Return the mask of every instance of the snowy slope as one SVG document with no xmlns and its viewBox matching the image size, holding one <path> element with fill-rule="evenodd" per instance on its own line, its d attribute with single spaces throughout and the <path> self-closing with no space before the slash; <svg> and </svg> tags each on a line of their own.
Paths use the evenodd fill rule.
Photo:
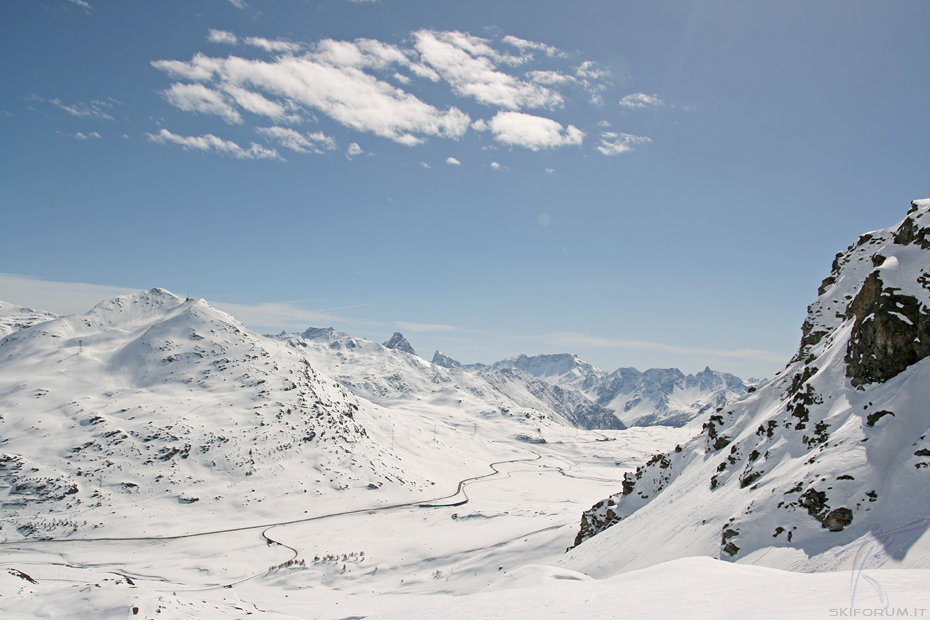
<svg viewBox="0 0 930 620">
<path fill-rule="evenodd" d="M 396 456 L 372 440 L 365 428 L 363 405 L 340 385 L 316 371 L 291 348 L 248 331 L 234 319 L 199 300 L 183 300 L 159 288 L 101 303 L 85 315 L 60 318 L 14 332 L 0 341 L 0 534 L 4 538 L 57 536 L 102 527 L 193 529 L 200 514 L 227 511 L 234 519 L 260 519 L 266 510 L 261 503 L 272 497 L 285 506 L 345 496 L 345 490 L 408 486 L 412 493 L 432 484 L 416 473 L 408 475 Z"/>
<path fill-rule="evenodd" d="M 419 401 L 418 408 L 432 402 L 440 407 L 453 400 L 460 409 L 483 419 L 489 416 L 503 416 L 513 418 L 532 428 L 555 424 L 582 428 L 619 429 L 624 427 L 610 411 L 594 402 L 578 390 L 551 384 L 514 368 L 462 367 L 448 362 L 452 367 L 428 362 L 408 351 L 402 346 L 387 346 L 406 341 L 399 333 L 383 345 L 335 331 L 331 328 L 311 328 L 301 334 L 281 334 L 276 337 L 308 358 L 311 364 L 332 376 L 358 396 L 386 406 L 395 407 L 403 400 Z"/>
<path fill-rule="evenodd" d="M 622 491 L 602 501 L 585 513 L 575 547 L 561 563 L 593 575 L 607 575 L 693 554 L 805 570 L 849 568 L 858 550 L 875 549 L 867 559 L 874 565 L 930 566 L 930 543 L 925 535 L 930 515 L 930 408 L 930 214 L 930 200 L 914 202 L 903 223 L 865 235 L 838 256 L 804 322 L 801 346 L 793 361 L 776 377 L 745 398 L 712 414 L 698 437 L 674 451 L 657 455 L 625 480 Z"/>
<path fill-rule="evenodd" d="M 596 390 L 606 377 L 606 373 L 572 354 L 557 354 L 528 356 L 523 354 L 494 363 L 491 367 L 495 369 L 506 368 L 516 368 L 533 376 L 562 387 L 568 387 L 586 393 Z"/>
<path fill-rule="evenodd" d="M 11 333 L 38 323 L 58 318 L 58 315 L 48 312 L 35 310 L 0 301 L 0 339 Z"/>
</svg>

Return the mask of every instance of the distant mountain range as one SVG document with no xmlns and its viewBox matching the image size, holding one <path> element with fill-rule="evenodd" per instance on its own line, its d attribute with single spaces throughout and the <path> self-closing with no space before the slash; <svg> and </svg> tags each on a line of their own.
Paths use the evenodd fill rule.
<svg viewBox="0 0 930 620">
<path fill-rule="evenodd" d="M 628 424 L 683 425 L 747 392 L 745 384 L 735 377 L 708 370 L 688 376 L 674 369 L 604 373 L 573 355 L 518 356 L 489 365 L 464 366 L 437 352 L 432 363 L 420 358 L 400 332 L 382 345 L 323 327 L 263 337 L 202 300 L 182 299 L 160 288 L 103 301 L 86 314 L 63 317 L 6 304 L 0 305 L 0 323 L 6 334 L 0 341 L 0 528 L 0 537 L 53 537 L 113 523 L 99 516 L 111 509 L 128 521 L 142 518 L 130 509 L 137 502 L 146 502 L 145 517 L 157 522 L 181 505 L 197 504 L 205 510 L 261 511 L 261 502 L 274 497 L 278 505 L 299 501 L 303 492 L 324 499 L 352 488 L 377 490 L 387 486 L 415 493 L 435 484 L 436 464 L 439 455 L 474 454 L 474 446 L 435 441 L 439 420 L 449 429 L 487 427 L 487 434 L 540 444 L 552 428 L 621 430 Z M 406 436 L 394 446 L 396 430 Z"/>
<path fill-rule="evenodd" d="M 804 320 L 800 348 L 785 369 L 745 398 L 710 413 L 698 437 L 668 453 L 658 455 L 626 477 L 621 490 L 585 511 L 574 548 L 563 563 L 593 576 L 638 568 L 689 555 L 704 555 L 797 570 L 826 570 L 887 563 L 891 566 L 926 566 L 930 543 L 924 534 L 930 522 L 930 369 L 930 199 L 913 202 L 906 218 L 895 226 L 863 235 L 844 252 L 839 252 Z"/>
</svg>

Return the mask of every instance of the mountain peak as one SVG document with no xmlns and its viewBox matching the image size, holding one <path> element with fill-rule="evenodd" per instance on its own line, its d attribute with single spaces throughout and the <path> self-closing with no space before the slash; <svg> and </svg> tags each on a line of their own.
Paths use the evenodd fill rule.
<svg viewBox="0 0 930 620">
<path fill-rule="evenodd" d="M 416 355 L 415 351 L 411 345 L 400 332 L 395 332 L 391 338 L 382 344 L 387 348 L 402 351 L 414 355 Z"/>
<path fill-rule="evenodd" d="M 432 359 L 432 363 L 435 365 L 447 368 L 458 368 L 462 366 L 461 363 L 446 355 L 439 350 L 436 350 Z"/>
</svg>

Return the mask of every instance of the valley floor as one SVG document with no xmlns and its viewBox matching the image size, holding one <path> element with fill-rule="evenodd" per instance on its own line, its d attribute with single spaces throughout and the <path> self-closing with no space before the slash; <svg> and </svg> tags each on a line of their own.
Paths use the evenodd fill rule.
<svg viewBox="0 0 930 620">
<path fill-rule="evenodd" d="M 177 524 L 177 531 L 162 531 L 160 537 L 6 543 L 0 546 L 0 609 L 4 618 L 289 618 L 322 619 L 373 618 L 572 618 L 591 617 L 658 618 L 733 618 L 926 617 L 930 608 L 930 570 L 892 570 L 803 574 L 692 557 L 599 580 L 554 565 L 574 539 L 581 511 L 618 488 L 622 475 L 656 452 L 687 440 L 687 430 L 656 427 L 623 431 L 570 432 L 541 444 L 512 441 L 517 457 L 495 465 L 474 463 L 474 474 L 457 488 L 441 489 L 410 504 L 409 495 L 396 502 L 382 496 L 379 503 L 347 513 L 332 503 L 311 514 L 281 514 L 278 520 L 231 531 L 223 514 Z"/>
</svg>

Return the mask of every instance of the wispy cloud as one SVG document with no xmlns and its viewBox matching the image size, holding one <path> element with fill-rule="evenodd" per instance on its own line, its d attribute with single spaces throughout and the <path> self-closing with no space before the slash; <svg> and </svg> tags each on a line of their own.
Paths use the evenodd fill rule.
<svg viewBox="0 0 930 620">
<path fill-rule="evenodd" d="M 228 0 L 233 6 L 241 10 L 248 8 L 248 4 L 243 0 Z"/>
<path fill-rule="evenodd" d="M 476 130 L 490 130 L 497 141 L 507 145 L 524 147 L 535 151 L 571 145 L 581 145 L 586 134 L 572 125 L 564 127 L 559 123 L 551 119 L 518 112 L 500 112 L 488 122 L 481 120 L 473 124 Z"/>
<path fill-rule="evenodd" d="M 84 0 L 67 0 L 72 4 L 77 6 L 84 10 L 89 16 L 93 8 L 89 3 Z"/>
<path fill-rule="evenodd" d="M 0 300 L 35 309 L 47 311 L 62 315 L 85 313 L 102 301 L 121 295 L 133 292 L 137 289 L 77 282 L 57 282 L 28 276 L 0 273 Z"/>
<path fill-rule="evenodd" d="M 298 305 L 290 303 L 271 303 L 245 304 L 222 302 L 209 302 L 211 306 L 221 310 L 233 316 L 239 321 L 253 329 L 267 332 L 285 330 L 304 330 L 311 326 L 341 324 L 348 323 L 347 319 L 329 312 L 309 310 Z"/>
<path fill-rule="evenodd" d="M 280 40 L 271 40 L 259 37 L 246 37 L 245 44 L 260 48 L 268 52 L 277 53 L 281 52 L 286 53 L 294 53 L 299 52 L 302 46 L 296 43 Z"/>
<path fill-rule="evenodd" d="M 619 101 L 619 105 L 623 108 L 631 110 L 636 109 L 642 109 L 661 106 L 664 102 L 655 94 L 651 95 L 639 92 L 631 94 L 625 96 Z"/>
<path fill-rule="evenodd" d="M 162 129 L 158 134 L 147 134 L 150 141 L 163 145 L 176 144 L 187 150 L 206 152 L 213 152 L 238 159 L 283 159 L 276 151 L 252 142 L 248 148 L 243 148 L 235 142 L 224 140 L 214 135 L 210 134 L 199 136 L 183 136 L 175 134 L 166 129 Z"/>
<path fill-rule="evenodd" d="M 238 37 L 231 32 L 219 30 L 211 29 L 210 28 L 207 39 L 213 43 L 232 44 L 234 45 L 238 43 Z"/>
<path fill-rule="evenodd" d="M 81 103 L 67 104 L 56 98 L 48 102 L 76 117 L 87 118 L 114 120 L 113 116 L 109 112 L 114 106 L 113 102 L 106 101 L 94 100 L 89 103 Z M 34 100 L 45 101 L 38 97 L 34 97 Z"/>
<path fill-rule="evenodd" d="M 600 153 L 610 156 L 616 155 L 630 151 L 637 145 L 651 142 L 651 138 L 622 133 L 608 132 L 602 132 L 600 143 L 596 148 Z"/>
<path fill-rule="evenodd" d="M 786 362 L 787 358 L 786 354 L 769 351 L 748 349 L 726 350 L 691 347 L 644 341 L 609 339 L 576 332 L 556 332 L 533 337 L 533 339 L 573 350 L 588 349 L 622 349 L 649 350 L 694 356 L 731 358 L 767 362 Z"/>
<path fill-rule="evenodd" d="M 559 92 L 536 83 L 526 82 L 497 69 L 500 63 L 514 63 L 522 60 L 499 54 L 491 48 L 486 40 L 458 32 L 440 32 L 424 30 L 414 33 L 416 49 L 424 63 L 434 70 L 451 85 L 454 92 L 461 96 L 471 97 L 481 103 L 511 110 L 526 108 L 552 108 L 562 106 L 564 99 Z"/>
<path fill-rule="evenodd" d="M 530 50 L 541 51 L 550 56 L 559 56 L 563 57 L 567 55 L 556 47 L 537 42 L 528 41 L 517 37 L 508 35 L 503 38 L 503 42 L 518 48 L 523 51 Z"/>
<path fill-rule="evenodd" d="M 96 132 L 90 132 L 86 134 L 81 132 L 78 132 L 73 135 L 74 138 L 79 140 L 96 139 L 100 139 L 101 135 Z"/>
<path fill-rule="evenodd" d="M 20 275 L 0 273 L 0 300 L 35 309 L 47 311 L 62 315 L 84 314 L 101 302 L 122 295 L 134 293 L 141 289 L 76 282 L 60 282 Z M 306 308 L 303 303 L 281 302 L 247 304 L 209 301 L 212 306 L 230 314 L 252 329 L 261 331 L 302 330 L 312 325 L 346 324 L 350 320 L 338 314 L 339 308 L 332 310 L 314 310 Z M 186 290 L 175 292 L 186 294 Z"/>
<path fill-rule="evenodd" d="M 363 154 L 364 150 L 360 146 L 359 144 L 355 143 L 351 143 L 346 151 L 346 156 L 350 159 L 356 156 Z"/>
<path fill-rule="evenodd" d="M 273 127 L 257 128 L 256 131 L 285 148 L 301 153 L 310 153 L 321 154 L 327 150 L 332 150 L 336 148 L 336 143 L 334 139 L 320 132 L 302 133 L 290 128 L 274 126 Z"/>
</svg>

